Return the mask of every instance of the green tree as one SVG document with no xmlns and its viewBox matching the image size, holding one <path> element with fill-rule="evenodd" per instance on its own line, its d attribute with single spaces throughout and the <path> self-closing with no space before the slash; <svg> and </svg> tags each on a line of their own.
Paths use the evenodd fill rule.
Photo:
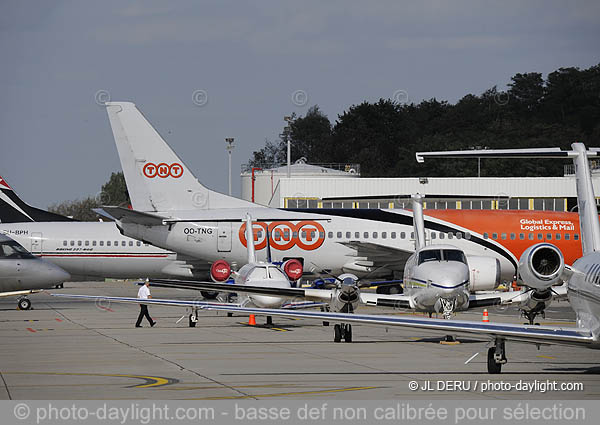
<svg viewBox="0 0 600 425">
<path fill-rule="evenodd" d="M 131 202 L 128 192 L 123 172 L 113 172 L 110 177 L 109 181 L 102 186 L 99 200 L 103 205 L 120 206 L 129 206 Z"/>
</svg>

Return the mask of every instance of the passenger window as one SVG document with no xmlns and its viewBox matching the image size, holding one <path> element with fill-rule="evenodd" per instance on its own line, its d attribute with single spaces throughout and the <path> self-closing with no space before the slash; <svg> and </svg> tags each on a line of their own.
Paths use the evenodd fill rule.
<svg viewBox="0 0 600 425">
<path fill-rule="evenodd" d="M 78 246 L 82 246 L 82 242 L 80 239 L 77 243 Z"/>
<path fill-rule="evenodd" d="M 534 240 L 534 235 L 533 233 L 529 233 L 528 235 L 528 239 L 530 240 Z"/>
<path fill-rule="evenodd" d="M 414 232 L 411 232 L 410 236 L 411 240 L 415 239 Z"/>
<path fill-rule="evenodd" d="M 434 240 L 436 239 L 436 234 L 437 233 L 433 232 L 431 234 L 431 239 Z"/>
<path fill-rule="evenodd" d="M 406 237 L 406 233 L 405 232 L 401 232 L 400 234 L 400 238 L 403 239 L 407 238 Z"/>
<path fill-rule="evenodd" d="M 359 239 L 360 237 L 360 232 L 355 232 L 355 238 Z"/>
<path fill-rule="evenodd" d="M 118 247 L 119 243 L 118 245 L 118 241 L 114 241 L 114 246 L 117 247 Z"/>
<path fill-rule="evenodd" d="M 454 236 L 452 232 L 448 232 L 447 235 L 449 240 L 453 239 L 453 235 Z"/>
<path fill-rule="evenodd" d="M 107 241 L 106 245 L 107 247 L 111 246 L 111 241 Z"/>
<path fill-rule="evenodd" d="M 507 235 L 506 233 L 502 233 L 501 235 L 501 239 L 504 240 L 506 240 L 507 236 Z"/>
<path fill-rule="evenodd" d="M 493 233 L 492 235 L 492 239 L 494 239 L 494 240 L 498 238 L 498 234 L 497 233 Z"/>
<path fill-rule="evenodd" d="M 75 243 L 72 239 L 70 242 L 70 246 L 74 246 L 75 244 Z"/>
<path fill-rule="evenodd" d="M 337 232 L 337 238 L 340 239 L 342 238 L 342 232 Z"/>
<path fill-rule="evenodd" d="M 462 239 L 462 234 L 461 232 L 457 232 L 456 234 L 456 238 L 458 239 Z"/>
<path fill-rule="evenodd" d="M 377 232 L 373 232 L 373 238 L 376 239 L 378 238 L 378 233 Z"/>
<path fill-rule="evenodd" d="M 89 242 L 87 239 L 85 242 L 85 246 L 89 246 Z"/>
<path fill-rule="evenodd" d="M 333 237 L 333 232 L 329 231 L 331 232 L 328 232 L 328 238 L 332 239 Z"/>
<path fill-rule="evenodd" d="M 445 235 L 444 233 L 440 233 L 439 235 L 439 239 L 441 240 L 445 239 Z"/>
<path fill-rule="evenodd" d="M 63 246 L 67 246 L 68 244 L 68 243 L 65 239 L 63 242 Z"/>
<path fill-rule="evenodd" d="M 387 237 L 387 232 L 382 232 L 382 239 L 386 239 Z"/>
<path fill-rule="evenodd" d="M 97 246 L 97 241 L 95 240 L 93 241 L 92 242 L 92 246 L 95 246 L 93 247 Z"/>
<path fill-rule="evenodd" d="M 139 241 L 137 241 L 136 244 L 138 247 L 141 246 L 141 242 Z"/>
<path fill-rule="evenodd" d="M 364 232 L 363 235 L 363 236 L 366 240 L 367 238 L 368 240 L 369 234 L 368 232 Z"/>
<path fill-rule="evenodd" d="M 579 234 L 574 234 L 573 239 L 575 240 L 579 240 Z"/>
<path fill-rule="evenodd" d="M 350 239 L 351 237 L 351 232 L 346 232 L 346 239 Z"/>
<path fill-rule="evenodd" d="M 519 234 L 519 239 L 522 240 L 526 239 L 525 238 L 525 235 L 522 233 Z"/>
<path fill-rule="evenodd" d="M 567 233 L 564 235 L 564 239 L 566 240 L 570 240 L 570 235 L 571 234 Z"/>
<path fill-rule="evenodd" d="M 391 232 L 391 237 L 392 239 L 396 239 L 396 232 Z"/>
<path fill-rule="evenodd" d="M 561 234 L 557 233 L 556 235 L 555 233 L 555 240 L 560 240 L 561 238 Z"/>
<path fill-rule="evenodd" d="M 488 239 L 489 237 L 488 233 L 483 233 L 483 237 L 484 239 Z"/>
<path fill-rule="evenodd" d="M 552 234 L 548 233 L 547 236 L 547 240 L 552 240 Z"/>
<path fill-rule="evenodd" d="M 104 241 L 99 241 L 99 245 L 102 246 L 104 246 Z"/>
<path fill-rule="evenodd" d="M 540 240 L 544 239 L 543 238 L 543 235 L 540 233 L 537 234 L 537 239 Z"/>
<path fill-rule="evenodd" d="M 464 236 L 464 237 L 466 240 L 470 240 L 471 238 L 471 234 L 468 232 L 466 232 Z"/>
<path fill-rule="evenodd" d="M 516 236 L 515 233 L 510 233 L 510 239 L 513 240 L 517 237 Z"/>
</svg>

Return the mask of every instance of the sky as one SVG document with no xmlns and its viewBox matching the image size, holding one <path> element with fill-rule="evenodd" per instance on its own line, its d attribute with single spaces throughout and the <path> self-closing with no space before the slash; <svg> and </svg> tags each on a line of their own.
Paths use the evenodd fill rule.
<svg viewBox="0 0 600 425">
<path fill-rule="evenodd" d="M 587 68 L 600 63 L 600 4 L 597 0 L 549 1 L 310 1 L 102 1 L 2 1 L 0 5 L 0 174 L 27 203 L 44 208 L 56 202 L 97 196 L 111 173 L 121 169 L 103 101 L 133 101 L 205 186 L 226 193 L 228 178 L 225 138 L 234 136 L 233 167 L 233 194 L 240 195 L 240 166 L 269 139 L 276 140 L 284 125 L 284 115 L 304 115 L 310 106 L 317 105 L 333 121 L 352 105 L 384 98 L 416 103 L 433 97 L 454 103 L 468 93 L 479 94 L 495 85 L 503 90 L 515 73 L 540 72 L 545 75 L 561 67 Z"/>
</svg>

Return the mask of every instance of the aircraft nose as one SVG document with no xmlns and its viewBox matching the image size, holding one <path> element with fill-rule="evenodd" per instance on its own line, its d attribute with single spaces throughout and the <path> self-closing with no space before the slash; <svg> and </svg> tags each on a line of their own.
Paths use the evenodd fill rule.
<svg viewBox="0 0 600 425">
<path fill-rule="evenodd" d="M 64 282 L 70 279 L 71 275 L 63 269 L 53 264 L 47 263 L 46 271 L 45 273 L 46 277 L 50 282 L 59 284 Z"/>
</svg>

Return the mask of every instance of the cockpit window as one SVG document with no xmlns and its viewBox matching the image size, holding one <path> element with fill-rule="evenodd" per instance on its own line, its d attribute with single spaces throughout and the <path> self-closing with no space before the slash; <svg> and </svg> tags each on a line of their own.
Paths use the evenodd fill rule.
<svg viewBox="0 0 600 425">
<path fill-rule="evenodd" d="M 0 259 L 23 259 L 36 258 L 22 246 L 16 242 L 11 240 L 12 241 L 4 241 L 0 242 Z"/>
<path fill-rule="evenodd" d="M 454 261 L 461 262 L 466 264 L 466 259 L 463 252 L 459 250 L 444 250 L 443 252 L 443 256 L 445 261 Z"/>
<path fill-rule="evenodd" d="M 441 261 L 441 251 L 439 250 L 426 250 L 419 253 L 419 259 L 418 263 L 421 264 L 425 262 L 434 261 Z"/>
</svg>

